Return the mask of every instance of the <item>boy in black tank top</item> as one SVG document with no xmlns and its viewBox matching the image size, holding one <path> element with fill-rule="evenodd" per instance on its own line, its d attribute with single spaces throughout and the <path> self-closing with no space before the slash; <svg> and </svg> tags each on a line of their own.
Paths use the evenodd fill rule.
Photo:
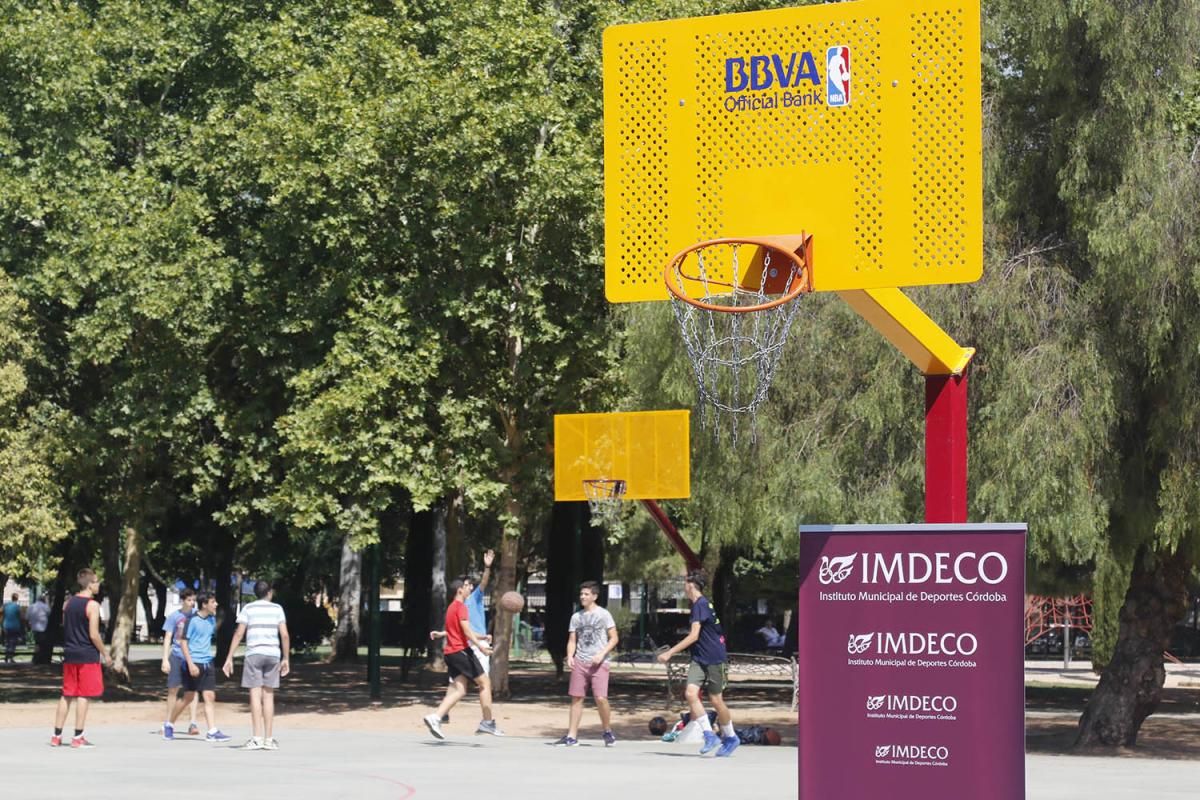
<svg viewBox="0 0 1200 800">
<path fill-rule="evenodd" d="M 103 678 L 101 663 L 109 666 L 111 662 L 99 631 L 99 605 L 93 597 L 99 588 L 99 581 L 92 569 L 80 569 L 77 576 L 81 591 L 68 599 L 64 607 L 63 625 L 64 641 L 63 688 L 57 710 L 54 731 L 50 743 L 54 747 L 62 746 L 62 730 L 71 707 L 75 705 L 75 729 L 70 746 L 77 749 L 94 747 L 83 734 L 90 698 L 103 695 Z"/>
</svg>

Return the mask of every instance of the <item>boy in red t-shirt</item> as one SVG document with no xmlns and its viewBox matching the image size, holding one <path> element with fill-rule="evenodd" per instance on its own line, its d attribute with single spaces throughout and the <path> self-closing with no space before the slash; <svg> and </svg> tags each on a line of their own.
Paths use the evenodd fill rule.
<svg viewBox="0 0 1200 800">
<path fill-rule="evenodd" d="M 473 644 L 489 657 L 492 651 L 486 639 L 474 632 L 469 623 L 469 613 L 464 601 L 468 590 L 466 581 L 460 578 L 451 581 L 449 588 L 455 597 L 447 609 L 445 623 L 445 642 L 444 656 L 452 682 L 447 689 L 445 697 L 434 713 L 424 717 L 423 721 L 437 739 L 446 739 L 441 727 L 442 717 L 465 696 L 468 690 L 468 681 L 474 681 L 479 690 L 480 704 L 483 718 L 476 732 L 503 735 L 493 719 L 490 679 L 468 645 Z"/>
</svg>

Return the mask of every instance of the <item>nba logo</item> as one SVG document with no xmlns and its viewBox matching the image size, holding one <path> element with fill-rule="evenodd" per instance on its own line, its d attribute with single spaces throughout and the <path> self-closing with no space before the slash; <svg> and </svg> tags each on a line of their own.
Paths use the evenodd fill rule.
<svg viewBox="0 0 1200 800">
<path fill-rule="evenodd" d="M 850 48 L 842 46 L 836 46 L 828 49 L 826 62 L 827 103 L 829 107 L 847 106 L 850 102 Z"/>
</svg>

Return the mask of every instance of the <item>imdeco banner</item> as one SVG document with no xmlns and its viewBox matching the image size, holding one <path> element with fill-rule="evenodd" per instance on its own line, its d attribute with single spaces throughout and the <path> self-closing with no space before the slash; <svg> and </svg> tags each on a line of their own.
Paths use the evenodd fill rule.
<svg viewBox="0 0 1200 800">
<path fill-rule="evenodd" d="M 799 800 L 970 798 L 974 800 L 1019 800 L 1024 797 L 1024 601 L 1025 524 L 965 524 L 810 526 L 801 527 L 799 614 Z"/>
</svg>

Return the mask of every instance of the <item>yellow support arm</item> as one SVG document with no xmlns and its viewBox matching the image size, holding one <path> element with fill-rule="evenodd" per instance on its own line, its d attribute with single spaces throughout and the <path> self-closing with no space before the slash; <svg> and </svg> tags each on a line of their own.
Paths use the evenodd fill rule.
<svg viewBox="0 0 1200 800">
<path fill-rule="evenodd" d="M 838 291 L 838 295 L 921 370 L 924 375 L 961 375 L 975 353 L 975 348 L 962 348 L 898 288 L 873 289 Z"/>
</svg>

